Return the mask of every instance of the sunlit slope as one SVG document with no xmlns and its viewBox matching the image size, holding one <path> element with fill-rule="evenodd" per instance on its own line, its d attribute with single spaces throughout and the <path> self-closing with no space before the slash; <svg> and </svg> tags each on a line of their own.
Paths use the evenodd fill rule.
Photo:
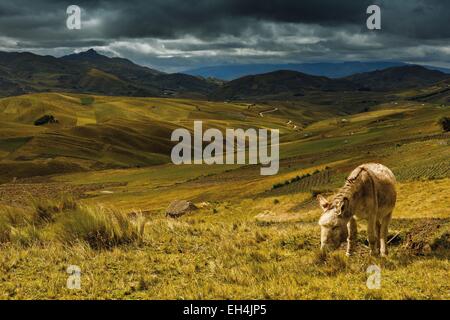
<svg viewBox="0 0 450 320">
<path fill-rule="evenodd" d="M 64 172 L 120 168 L 140 167 L 170 162 L 170 152 L 174 142 L 170 141 L 171 134 L 177 127 L 192 130 L 194 120 L 203 120 L 203 128 L 267 128 L 280 130 L 280 158 L 286 158 L 336 150 L 343 148 L 363 148 L 364 145 L 404 139 L 416 139 L 441 132 L 436 120 L 449 113 L 448 108 L 439 104 L 404 100 L 372 106 L 368 111 L 355 114 L 343 114 L 346 102 L 342 102 L 340 106 L 316 105 L 306 101 L 267 101 L 255 103 L 247 102 L 217 102 L 180 99 L 116 97 L 55 93 L 40 93 L 0 99 L 0 143 L 1 175 L 7 180 L 13 177 L 25 177 Z M 35 127 L 34 122 L 45 115 L 52 115 L 58 122 Z"/>
<path fill-rule="evenodd" d="M 0 122 L 3 126 L 0 130 L 0 143 L 1 175 L 6 175 L 6 180 L 13 177 L 27 177 L 61 172 L 113 168 L 139 167 L 170 162 L 170 152 L 174 142 L 170 141 L 171 133 L 177 128 L 184 127 L 192 131 L 194 120 L 202 120 L 205 129 L 211 127 L 222 129 L 229 128 L 278 128 L 283 137 L 288 137 L 315 119 L 324 119 L 333 113 L 329 110 L 310 111 L 310 106 L 285 104 L 225 103 L 177 99 L 115 97 L 54 93 L 41 93 L 0 99 Z M 52 115 L 58 122 L 37 126 L 33 123 L 45 115 Z"/>
<path fill-rule="evenodd" d="M 400 143 L 404 140 L 411 141 L 425 139 L 430 136 L 443 133 L 438 121 L 441 117 L 450 116 L 449 108 L 434 104 L 422 103 L 407 101 L 401 101 L 379 105 L 371 111 L 356 114 L 329 118 L 312 124 L 306 127 L 297 135 L 297 139 L 291 139 L 281 144 L 281 158 L 311 154 L 323 151 L 329 151 L 343 149 L 360 149 L 363 153 L 365 145 L 374 144 L 380 144 L 397 141 Z"/>
<path fill-rule="evenodd" d="M 406 189 L 413 180 L 450 178 L 450 149 L 448 145 L 449 134 L 443 133 L 436 120 L 449 113 L 447 109 L 434 105 L 425 105 L 409 102 L 399 102 L 399 104 L 387 104 L 368 112 L 342 117 L 335 117 L 314 123 L 297 132 L 283 134 L 280 149 L 281 162 L 278 174 L 273 176 L 261 176 L 259 166 L 210 166 L 206 165 L 180 166 L 168 165 L 144 168 L 99 171 L 58 177 L 55 181 L 65 181 L 78 184 L 101 182 L 123 182 L 127 185 L 115 188 L 113 194 L 96 193 L 95 201 L 110 203 L 128 210 L 137 207 L 143 210 L 163 210 L 172 200 L 186 198 L 197 202 L 208 201 L 234 201 L 238 199 L 254 198 L 299 197 L 290 207 L 285 209 L 290 212 L 298 211 L 297 206 L 305 202 L 312 203 L 314 191 L 328 192 L 341 186 L 350 171 L 362 163 L 371 162 L 383 163 L 393 170 L 399 183 L 405 183 Z M 307 178 L 295 180 L 296 177 L 300 177 L 310 174 Z M 274 185 L 282 185 L 274 189 Z"/>
</svg>

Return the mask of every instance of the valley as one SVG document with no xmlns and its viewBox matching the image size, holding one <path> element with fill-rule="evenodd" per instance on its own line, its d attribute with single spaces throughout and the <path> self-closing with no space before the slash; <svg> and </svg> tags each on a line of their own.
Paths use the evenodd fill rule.
<svg viewBox="0 0 450 320">
<path fill-rule="evenodd" d="M 366 99 L 366 93 L 348 95 L 328 92 L 318 98 L 313 95 L 292 100 L 218 101 L 166 98 L 145 98 L 67 93 L 62 92 L 30 94 L 0 99 L 1 128 L 0 133 L 0 209 L 3 216 L 22 214 L 33 217 L 37 208 L 51 213 L 50 221 L 14 225 L 12 233 L 7 233 L 9 220 L 0 219 L 2 280 L 0 286 L 3 298 L 234 299 L 448 299 L 450 212 L 448 190 L 450 186 L 450 136 L 442 130 L 437 120 L 450 114 L 447 104 L 411 99 L 420 93 L 406 90 L 391 94 L 389 99 L 380 95 L 365 112 L 357 102 Z M 347 260 L 342 249 L 325 259 L 319 254 L 320 230 L 317 222 L 321 212 L 314 198 L 317 193 L 328 195 L 342 185 L 345 178 L 352 169 L 364 162 L 380 162 L 391 168 L 397 178 L 399 197 L 389 237 L 393 239 L 390 257 L 381 260 L 369 257 L 365 242 L 365 221 L 359 222 L 358 255 Z M 280 130 L 280 170 L 276 176 L 261 176 L 259 165 L 175 165 L 170 162 L 171 131 L 180 127 L 192 131 L 194 120 L 202 120 L 205 127 L 223 130 L 228 127 L 276 128 Z M 91 209 L 99 220 L 122 214 L 134 223 L 143 226 L 140 232 L 123 243 L 103 244 L 93 238 L 64 233 L 70 214 L 87 214 Z M 165 209 L 173 200 L 190 200 L 199 209 L 177 219 L 165 217 Z M 368 290 L 365 285 L 365 269 L 375 262 L 383 269 L 383 286 L 381 290 Z M 82 290 L 70 290 L 65 287 L 68 265 L 80 266 L 82 273 Z M 35 126 L 33 121 L 45 114 L 52 115 L 58 122 Z M 433 232 L 415 238 L 416 230 L 423 229 Z M 436 91 L 435 87 L 422 87 L 420 94 Z M 334 99 L 332 104 L 323 103 L 323 99 Z"/>
</svg>

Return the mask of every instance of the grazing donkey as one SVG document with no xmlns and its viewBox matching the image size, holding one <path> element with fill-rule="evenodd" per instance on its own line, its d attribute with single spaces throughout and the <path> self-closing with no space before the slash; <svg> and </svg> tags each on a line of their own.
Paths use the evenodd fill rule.
<svg viewBox="0 0 450 320">
<path fill-rule="evenodd" d="M 396 201 L 396 193 L 395 186 L 396 180 L 391 170 L 381 164 L 371 163 L 361 165 L 351 172 L 344 185 L 333 197 L 330 202 L 321 195 L 316 196 L 320 205 L 324 212 L 319 221 L 321 228 L 321 250 L 328 251 L 337 249 L 343 241 L 347 240 L 347 255 L 351 255 L 354 250 L 357 234 L 357 227 L 355 217 L 359 219 L 366 219 L 368 222 L 368 238 L 370 249 L 372 255 L 377 255 L 381 252 L 382 257 L 387 255 L 387 242 L 388 227 Z"/>
</svg>

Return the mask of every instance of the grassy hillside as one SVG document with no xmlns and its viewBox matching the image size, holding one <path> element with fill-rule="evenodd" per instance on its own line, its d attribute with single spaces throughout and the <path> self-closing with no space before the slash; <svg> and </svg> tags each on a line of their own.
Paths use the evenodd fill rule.
<svg viewBox="0 0 450 320">
<path fill-rule="evenodd" d="M 0 177 L 4 183 L 0 185 L 0 268 L 4 280 L 0 282 L 0 298 L 22 298 L 229 299 L 449 299 L 450 245 L 450 169 L 449 133 L 443 133 L 437 122 L 440 117 L 450 115 L 449 107 L 439 102 L 410 100 L 411 91 L 387 99 L 369 102 L 370 109 L 357 101 L 367 100 L 367 95 L 325 94 L 313 101 L 309 97 L 292 101 L 271 101 L 230 103 L 174 99 L 111 97 L 64 94 L 36 94 L 0 99 Z M 398 199 L 389 233 L 390 256 L 385 259 L 369 257 L 366 241 L 366 222 L 359 221 L 358 249 L 355 257 L 345 258 L 343 249 L 327 256 L 319 254 L 320 229 L 317 223 L 321 213 L 314 197 L 318 192 L 328 195 L 341 186 L 352 169 L 364 162 L 380 162 L 391 168 L 397 178 Z M 280 172 L 273 176 L 260 176 L 259 166 L 235 165 L 196 165 L 176 166 L 169 163 L 170 133 L 174 128 L 185 127 L 192 130 L 193 120 L 204 120 L 206 127 L 267 127 L 280 129 Z M 172 200 L 189 199 L 200 209 L 177 219 L 167 218 L 164 211 Z M 366 287 L 366 269 L 373 263 L 382 268 L 382 289 L 371 290 Z M 78 265 L 82 271 L 80 290 L 66 289 L 68 265 Z M 60 122 L 34 127 L 33 121 L 45 114 L 52 114 Z"/>
<path fill-rule="evenodd" d="M 169 155 L 173 144 L 170 140 L 171 131 L 179 127 L 192 129 L 194 120 L 203 120 L 205 127 L 228 128 L 267 127 L 280 129 L 283 136 L 296 135 L 296 128 L 301 128 L 316 119 L 324 118 L 334 114 L 333 109 L 318 107 L 316 112 L 310 103 L 264 103 L 260 104 L 212 102 L 177 99 L 113 97 L 51 93 L 18 96 L 0 99 L 0 115 L 3 126 L 0 132 L 0 159 L 3 168 L 0 172 L 0 181 L 8 181 L 14 177 L 21 178 L 64 172 L 68 170 L 83 171 L 105 168 L 125 168 L 166 163 L 170 162 Z M 52 115 L 58 122 L 39 126 L 34 125 L 35 121 L 45 115 Z M 63 168 L 57 164 L 61 160 L 67 164 L 69 168 Z M 94 76 L 100 76 L 112 81 L 107 75 L 95 73 Z M 275 108 L 279 110 L 271 113 L 261 113 Z M 17 164 L 21 170 L 15 170 Z M 288 120 L 293 124 L 287 125 Z"/>
</svg>

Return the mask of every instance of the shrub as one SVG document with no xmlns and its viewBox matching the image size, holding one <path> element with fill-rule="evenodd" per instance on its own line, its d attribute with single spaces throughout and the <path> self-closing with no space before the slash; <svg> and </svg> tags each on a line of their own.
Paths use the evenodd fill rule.
<svg viewBox="0 0 450 320">
<path fill-rule="evenodd" d="M 443 117 L 438 121 L 441 127 L 444 132 L 449 132 L 450 130 L 450 117 Z"/>
<path fill-rule="evenodd" d="M 93 97 L 87 96 L 85 97 L 81 97 L 80 100 L 81 104 L 87 106 L 92 105 L 95 100 Z"/>
<path fill-rule="evenodd" d="M 44 124 L 53 123 L 58 123 L 58 120 L 52 115 L 45 115 L 34 121 L 34 125 L 37 126 L 46 125 Z"/>
<path fill-rule="evenodd" d="M 124 213 L 118 210 L 101 207 L 93 207 L 81 206 L 62 217 L 59 228 L 57 233 L 60 240 L 65 243 L 73 243 L 80 240 L 85 241 L 94 249 L 106 249 L 114 246 L 136 242 L 142 242 L 144 234 L 145 220 L 142 215 L 138 215 L 133 221 Z"/>
</svg>

